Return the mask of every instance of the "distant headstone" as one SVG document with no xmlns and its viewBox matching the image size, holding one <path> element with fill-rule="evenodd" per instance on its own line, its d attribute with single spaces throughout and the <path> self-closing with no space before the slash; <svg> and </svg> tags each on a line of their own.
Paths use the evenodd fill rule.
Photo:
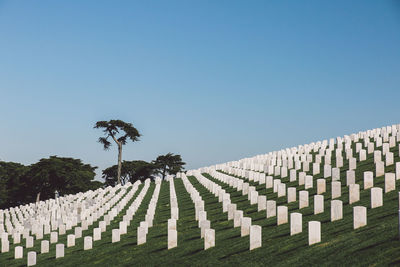
<svg viewBox="0 0 400 267">
<path fill-rule="evenodd" d="M 369 171 L 365 172 L 364 173 L 364 190 L 367 189 L 372 188 L 374 183 L 373 178 L 373 172 Z"/>
<path fill-rule="evenodd" d="M 288 187 L 287 203 L 296 202 L 297 198 L 296 197 L 296 188 L 294 187 Z"/>
<path fill-rule="evenodd" d="M 177 247 L 177 241 L 178 243 L 177 236 L 177 231 L 175 230 L 168 230 L 168 249 L 171 249 Z"/>
<path fill-rule="evenodd" d="M 75 246 L 75 235 L 71 234 L 70 234 L 68 235 L 67 236 L 67 247 L 70 247 Z"/>
<path fill-rule="evenodd" d="M 356 229 L 364 226 L 367 225 L 367 208 L 362 206 L 357 206 L 353 207 L 353 228 Z"/>
<path fill-rule="evenodd" d="M 318 221 L 311 221 L 309 222 L 308 223 L 308 229 L 309 245 L 313 245 L 313 244 L 321 242 L 321 223 Z"/>
<path fill-rule="evenodd" d="M 207 250 L 207 249 L 215 246 L 215 230 L 213 229 L 207 229 L 205 230 L 204 245 L 204 249 Z"/>
<path fill-rule="evenodd" d="M 252 250 L 258 248 L 262 246 L 262 227 L 258 225 L 252 225 L 250 228 L 250 250 Z"/>
<path fill-rule="evenodd" d="M 288 223 L 288 207 L 286 206 L 278 206 L 277 209 L 277 225 L 279 225 L 283 224 Z"/>
<path fill-rule="evenodd" d="M 48 253 L 49 253 L 49 243 L 51 243 L 47 240 L 42 240 L 41 243 L 41 254 Z"/>
<path fill-rule="evenodd" d="M 90 236 L 85 236 L 84 239 L 84 250 L 89 250 L 93 248 L 93 238 Z"/>
<path fill-rule="evenodd" d="M 32 266 L 36 265 L 36 252 L 34 251 L 30 251 L 29 253 L 28 251 L 27 258 L 27 266 Z"/>
<path fill-rule="evenodd" d="M 324 196 L 322 195 L 314 195 L 314 214 L 319 214 L 324 212 Z"/>
<path fill-rule="evenodd" d="M 371 208 L 374 208 L 379 207 L 383 205 L 383 192 L 382 188 L 373 187 L 375 188 L 371 188 Z"/>
<path fill-rule="evenodd" d="M 250 234 L 251 221 L 252 221 L 250 217 L 243 217 L 241 220 L 241 237 L 246 236 Z"/>
<path fill-rule="evenodd" d="M 308 207 L 309 205 L 309 192 L 307 191 L 300 191 L 299 194 L 299 209 L 301 209 L 305 207 Z"/>
<path fill-rule="evenodd" d="M 324 179 L 317 179 L 317 194 L 322 194 L 326 192 L 326 180 Z"/>
<path fill-rule="evenodd" d="M 343 217 L 343 204 L 341 200 L 332 200 L 331 203 L 331 220 L 332 222 L 338 220 L 342 219 Z"/>
<path fill-rule="evenodd" d="M 16 246 L 15 249 L 14 254 L 14 258 L 17 259 L 22 259 L 23 257 L 23 247 L 21 246 Z"/>
<path fill-rule="evenodd" d="M 350 184 L 349 187 L 349 204 L 355 203 L 356 202 L 360 200 L 360 185 L 358 184 Z"/>
<path fill-rule="evenodd" d="M 272 200 L 267 200 L 267 202 L 266 217 L 268 218 L 276 216 L 276 201 Z"/>
<path fill-rule="evenodd" d="M 396 186 L 396 182 L 395 173 L 386 173 L 385 176 L 385 193 L 387 193 L 391 191 L 395 190 Z"/>
<path fill-rule="evenodd" d="M 294 235 L 302 232 L 302 214 L 300 213 L 291 213 L 290 216 L 290 235 Z"/>
<path fill-rule="evenodd" d="M 56 244 L 56 259 L 59 258 L 64 257 L 64 244 Z"/>
<path fill-rule="evenodd" d="M 341 196 L 341 182 L 339 181 L 333 181 L 331 184 L 331 194 L 332 194 L 331 198 L 333 199 L 337 198 Z"/>
</svg>

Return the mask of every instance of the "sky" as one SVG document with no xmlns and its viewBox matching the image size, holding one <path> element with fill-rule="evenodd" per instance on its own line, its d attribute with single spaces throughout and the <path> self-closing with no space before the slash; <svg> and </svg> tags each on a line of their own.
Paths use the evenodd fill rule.
<svg viewBox="0 0 400 267">
<path fill-rule="evenodd" d="M 115 145 L 105 152 L 97 141 L 103 132 L 93 128 L 95 121 L 117 119 L 132 123 L 142 135 L 139 141 L 123 147 L 123 160 L 150 160 L 169 152 L 182 155 L 187 170 L 239 159 L 338 136 L 389 125 L 400 123 L 400 1 L 394 1 L 202 1 L 0 1 L 0 160 L 31 164 L 53 155 L 77 158 L 98 168 L 97 172 L 117 163 L 117 149 Z"/>
</svg>

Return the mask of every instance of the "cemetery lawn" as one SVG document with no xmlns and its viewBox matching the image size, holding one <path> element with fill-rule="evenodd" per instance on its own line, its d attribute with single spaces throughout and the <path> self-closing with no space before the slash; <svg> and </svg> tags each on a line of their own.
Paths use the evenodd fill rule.
<svg viewBox="0 0 400 267">
<path fill-rule="evenodd" d="M 331 179 L 327 178 L 326 188 L 327 192 L 323 194 L 325 213 L 313 215 L 313 196 L 316 192 L 316 179 L 322 177 L 322 174 L 314 176 L 314 188 L 308 190 L 310 195 L 309 207 L 298 210 L 298 191 L 305 189 L 296 182 L 289 183 L 289 177 L 281 179 L 289 186 L 297 187 L 297 202 L 286 204 L 286 197 L 277 198 L 271 189 L 265 189 L 265 185 L 250 184 L 256 186 L 259 193 L 267 195 L 267 199 L 276 199 L 277 205 L 287 205 L 290 213 L 295 211 L 303 213 L 303 232 L 290 237 L 290 223 L 276 226 L 276 217 L 266 219 L 265 211 L 257 212 L 257 205 L 251 205 L 246 196 L 206 174 L 204 176 L 221 185 L 231 196 L 232 203 L 237 203 L 237 208 L 244 211 L 243 215 L 252 218 L 252 224 L 262 225 L 262 247 L 249 252 L 249 236 L 240 237 L 240 228 L 233 228 L 233 220 L 227 221 L 227 213 L 222 213 L 222 203 L 196 180 L 193 176 L 188 176 L 189 180 L 199 192 L 205 202 L 205 209 L 216 236 L 215 247 L 204 250 L 204 240 L 200 238 L 200 230 L 195 219 L 194 205 L 180 178 L 174 180 L 179 205 L 179 218 L 177 222 L 178 240 L 178 247 L 167 251 L 167 221 L 170 217 L 169 182 L 162 182 L 154 220 L 154 226 L 150 228 L 147 237 L 147 243 L 137 246 L 137 227 L 144 217 L 156 184 L 152 183 L 141 205 L 132 220 L 126 235 L 121 235 L 121 242 L 111 244 L 111 229 L 117 228 L 126 210 L 121 212 L 102 235 L 102 240 L 93 242 L 93 250 L 83 251 L 83 238 L 77 239 L 75 247 L 65 249 L 65 257 L 55 260 L 55 244 L 50 244 L 50 254 L 37 254 L 37 266 L 163 266 L 167 265 L 202 266 L 236 265 L 255 266 L 301 266 L 320 265 L 333 266 L 400 265 L 400 242 L 398 238 L 398 189 L 389 193 L 384 193 L 383 206 L 375 209 L 370 209 L 370 190 L 363 190 L 363 171 L 374 171 L 373 154 L 369 154 L 366 161 L 357 162 L 356 182 L 360 184 L 360 201 L 349 205 L 347 187 L 342 186 L 342 198 L 337 198 L 343 201 L 343 219 L 330 223 L 330 201 Z M 14 245 L 10 243 L 10 252 L 0 254 L 0 266 L 26 266 L 27 252 L 32 250 L 40 251 L 40 241 L 35 241 L 35 247 L 31 249 L 24 249 L 24 259 L 14 260 Z M 321 222 L 321 242 L 308 247 L 308 223 L 313 219 Z M 367 226 L 353 230 L 353 206 L 367 206 Z M 374 178 L 374 186 L 384 188 L 384 177 Z M 346 169 L 348 162 L 344 159 L 344 167 L 341 176 L 342 185 L 346 182 Z M 385 172 L 394 172 L 395 165 L 385 167 Z M 83 232 L 83 237 L 92 233 L 93 226 Z M 59 243 L 66 243 L 66 235 L 59 236 Z M 141 184 L 127 208 L 143 188 Z M 390 151 L 398 155 L 397 147 Z M 396 188 L 400 187 L 400 180 L 396 180 Z M 399 157 L 395 157 L 395 162 L 400 161 Z M 74 231 L 67 231 L 68 235 Z M 321 169 L 323 174 L 323 164 Z"/>
</svg>

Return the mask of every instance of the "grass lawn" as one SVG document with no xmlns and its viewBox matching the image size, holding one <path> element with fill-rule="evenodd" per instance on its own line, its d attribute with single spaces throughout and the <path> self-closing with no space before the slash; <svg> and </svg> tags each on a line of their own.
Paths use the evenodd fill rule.
<svg viewBox="0 0 400 267">
<path fill-rule="evenodd" d="M 154 220 L 154 226 L 148 229 L 147 244 L 137 245 L 137 227 L 144 218 L 155 187 L 152 183 L 141 205 L 134 216 L 127 234 L 121 236 L 121 242 L 111 244 L 111 229 L 117 228 L 126 210 L 143 188 L 142 184 L 126 207 L 115 219 L 102 235 L 102 240 L 94 242 L 92 250 L 83 251 L 83 238 L 77 239 L 75 247 L 65 249 L 65 258 L 55 259 L 55 244 L 51 244 L 49 254 L 37 254 L 37 266 L 142 266 L 177 265 L 196 266 L 239 265 L 304 266 L 314 265 L 345 266 L 367 266 L 400 265 L 400 242 L 398 238 L 398 190 L 384 194 L 384 207 L 370 209 L 370 190 L 363 190 L 363 171 L 374 171 L 373 154 L 369 154 L 365 162 L 357 162 L 356 182 L 360 184 L 360 201 L 351 205 L 348 204 L 348 189 L 344 186 L 348 161 L 344 159 L 344 165 L 341 171 L 342 195 L 339 199 L 343 201 L 343 219 L 330 223 L 330 203 L 331 179 L 327 178 L 325 198 L 325 213 L 317 215 L 313 215 L 313 196 L 316 192 L 316 179 L 323 176 L 323 167 L 321 163 L 321 174 L 314 176 L 314 188 L 308 190 L 310 196 L 309 207 L 298 210 L 298 201 L 288 204 L 285 197 L 277 198 L 277 195 L 263 186 L 250 181 L 250 184 L 256 186 L 259 193 L 277 201 L 277 205 L 287 205 L 289 213 L 297 211 L 303 214 L 303 232 L 290 237 L 290 224 L 276 226 L 276 217 L 266 219 L 265 211 L 257 212 L 257 205 L 251 205 L 246 196 L 207 174 L 202 175 L 221 185 L 231 196 L 232 203 L 237 203 L 237 208 L 244 211 L 244 216 L 252 217 L 252 223 L 262 226 L 262 247 L 249 252 L 249 236 L 240 238 L 240 228 L 233 228 L 233 220 L 227 221 L 227 213 L 222 213 L 222 203 L 197 181 L 195 177 L 189 175 L 188 179 L 199 192 L 205 202 L 205 208 L 207 215 L 216 234 L 216 246 L 205 251 L 203 239 L 200 239 L 200 230 L 195 219 L 194 205 L 180 178 L 174 180 L 178 201 L 180 219 L 177 221 L 178 239 L 178 247 L 167 251 L 167 221 L 170 217 L 169 182 L 162 183 Z M 24 259 L 14 260 L 14 245 L 10 244 L 10 252 L 0 254 L 0 266 L 25 266 L 27 251 L 40 251 L 40 241 L 35 241 L 35 248 L 24 249 Z M 308 247 L 308 227 L 307 222 L 313 220 L 321 221 L 322 242 Z M 367 226 L 353 230 L 353 206 L 367 206 Z M 297 182 L 289 182 L 289 177 L 281 179 L 289 186 L 297 187 L 297 191 L 304 190 L 304 186 L 298 186 Z M 384 177 L 374 178 L 374 186 L 384 188 Z M 97 222 L 87 230 L 83 232 L 83 236 L 92 234 L 93 228 L 99 226 Z M 395 162 L 400 161 L 397 147 L 390 150 L 395 154 Z M 66 243 L 66 235 L 59 236 L 59 243 Z M 385 172 L 394 172 L 394 165 L 385 168 Z M 400 187 L 400 180 L 397 180 L 396 187 Z M 333 154 L 333 167 L 335 162 Z M 67 233 L 73 233 L 73 229 Z"/>
</svg>

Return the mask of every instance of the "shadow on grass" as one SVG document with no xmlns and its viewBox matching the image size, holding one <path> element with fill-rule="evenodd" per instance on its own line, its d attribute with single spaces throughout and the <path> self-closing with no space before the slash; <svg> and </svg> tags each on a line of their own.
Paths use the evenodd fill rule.
<svg viewBox="0 0 400 267">
<path fill-rule="evenodd" d="M 242 250 L 232 253 L 228 254 L 223 257 L 219 258 L 219 260 L 223 260 L 235 255 L 249 251 L 249 249 L 242 249 Z"/>
</svg>

